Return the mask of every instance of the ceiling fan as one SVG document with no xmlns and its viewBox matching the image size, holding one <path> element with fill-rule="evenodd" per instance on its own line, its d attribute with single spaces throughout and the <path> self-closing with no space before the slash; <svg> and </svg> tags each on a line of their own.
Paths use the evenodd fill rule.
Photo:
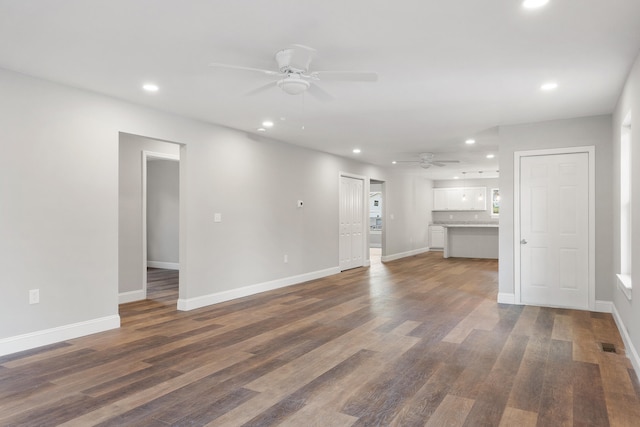
<svg viewBox="0 0 640 427">
<path fill-rule="evenodd" d="M 421 168 L 427 169 L 434 165 L 439 167 L 443 167 L 447 164 L 456 163 L 460 162 L 457 160 L 436 160 L 434 153 L 419 153 L 419 160 L 397 161 L 397 163 L 418 163 Z"/>
<path fill-rule="evenodd" d="M 317 50 L 304 45 L 294 44 L 275 53 L 275 59 L 278 66 L 277 70 L 271 70 L 221 63 L 212 63 L 208 65 L 214 67 L 256 72 L 277 78 L 278 79 L 251 91 L 246 95 L 253 95 L 270 89 L 276 86 L 283 90 L 286 94 L 296 95 L 307 92 L 322 101 L 328 101 L 333 98 L 317 85 L 317 81 L 338 81 L 375 82 L 379 78 L 376 72 L 339 71 L 309 71 L 310 64 Z"/>
</svg>

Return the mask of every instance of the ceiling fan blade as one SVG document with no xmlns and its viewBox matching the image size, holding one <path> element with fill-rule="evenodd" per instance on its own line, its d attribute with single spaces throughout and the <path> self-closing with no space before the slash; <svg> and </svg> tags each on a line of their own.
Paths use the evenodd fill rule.
<svg viewBox="0 0 640 427">
<path fill-rule="evenodd" d="M 444 163 L 460 163 L 460 161 L 458 160 L 435 160 L 435 162 Z"/>
<path fill-rule="evenodd" d="M 334 99 L 331 95 L 315 84 L 312 83 L 307 91 L 313 96 L 320 101 L 325 102 L 329 102 L 333 100 Z"/>
<path fill-rule="evenodd" d="M 351 81 L 370 82 L 374 82 L 378 80 L 378 74 L 374 72 L 367 72 L 345 71 L 316 71 L 309 74 L 312 79 L 327 81 Z"/>
<path fill-rule="evenodd" d="M 406 161 L 396 161 L 396 163 L 420 163 L 420 161 L 418 160 L 410 160 Z"/>
<path fill-rule="evenodd" d="M 210 63 L 209 66 L 211 67 L 231 69 L 238 70 L 246 71 L 259 72 L 268 75 L 277 76 L 284 75 L 278 71 L 268 70 L 250 67 L 241 66 L 229 64 L 217 63 Z"/>
<path fill-rule="evenodd" d="M 277 85 L 277 82 L 270 82 L 246 93 L 245 96 L 252 96 L 269 90 L 273 87 Z"/>
<path fill-rule="evenodd" d="M 446 165 L 446 164 L 436 161 L 432 162 L 429 164 L 434 165 L 440 167 L 442 167 Z"/>
</svg>

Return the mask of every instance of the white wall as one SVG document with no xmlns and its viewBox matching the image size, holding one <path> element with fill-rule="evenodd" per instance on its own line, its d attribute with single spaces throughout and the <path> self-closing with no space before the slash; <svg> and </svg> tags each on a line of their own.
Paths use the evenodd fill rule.
<svg viewBox="0 0 640 427">
<path fill-rule="evenodd" d="M 144 266 L 142 240 L 142 151 L 149 151 L 166 154 L 179 155 L 180 145 L 129 134 L 121 133 L 119 137 L 119 162 L 118 166 L 119 196 L 119 241 L 118 251 L 119 259 L 118 269 L 119 285 L 119 293 L 138 291 L 142 292 L 143 286 L 143 270 Z M 176 235 L 180 233 L 176 229 Z"/>
<path fill-rule="evenodd" d="M 118 214 L 119 134 L 128 133 L 182 144 L 180 155 L 180 237 L 181 276 L 180 299 L 187 300 L 272 281 L 338 268 L 338 178 L 340 170 L 384 181 L 387 212 L 394 214 L 394 220 L 385 217 L 387 254 L 402 254 L 425 246 L 430 207 L 430 182 L 419 177 L 389 174 L 387 170 L 213 125 L 156 111 L 95 94 L 0 70 L 0 143 L 3 154 L 0 158 L 0 253 L 3 275 L 3 293 L 0 303 L 0 354 L 118 326 Z M 28 305 L 28 290 L 40 288 L 41 304 Z M 215 212 L 222 213 L 222 223 L 213 223 Z M 305 200 L 304 209 L 296 209 L 297 199 Z M 289 263 L 283 263 L 283 253 L 289 254 Z"/>
<path fill-rule="evenodd" d="M 596 300 L 611 301 L 612 297 L 611 285 L 613 240 L 611 233 L 612 210 L 611 205 L 613 200 L 611 195 L 612 171 L 611 116 L 591 117 L 504 127 L 500 127 L 500 173 L 499 186 L 501 194 L 500 230 L 499 243 L 499 292 L 505 294 L 514 294 L 514 152 L 528 150 L 581 146 L 595 146 L 596 180 L 596 210 L 595 217 L 596 237 L 596 259 L 595 272 Z"/>
<path fill-rule="evenodd" d="M 419 175 L 407 175 L 395 174 L 390 176 L 385 185 L 384 206 L 385 213 L 384 224 L 386 239 L 383 250 L 383 260 L 392 258 L 396 254 L 420 250 L 428 247 L 428 225 L 431 220 L 432 200 L 432 190 L 433 182 Z"/>
<path fill-rule="evenodd" d="M 147 261 L 153 263 L 162 265 L 166 264 L 170 265 L 179 263 L 179 162 L 170 160 L 154 160 L 147 161 Z"/>
<path fill-rule="evenodd" d="M 640 286 L 640 170 L 637 166 L 640 162 L 640 55 L 636 61 L 630 73 L 621 96 L 618 102 L 613 118 L 613 181 L 612 185 L 613 193 L 613 226 L 608 230 L 613 236 L 614 240 L 613 251 L 614 257 L 613 270 L 607 278 L 607 282 L 612 291 L 614 304 L 618 321 L 624 334 L 628 334 L 627 353 L 632 355 L 632 359 L 637 374 L 640 374 L 640 361 L 637 356 L 640 349 L 640 294 L 638 290 Z M 631 166 L 632 182 L 631 188 L 632 196 L 632 234 L 631 238 L 632 252 L 632 283 L 634 288 L 632 292 L 632 298 L 630 302 L 618 287 L 614 273 L 620 273 L 620 180 L 620 144 L 621 134 L 620 129 L 625 117 L 630 111 L 632 115 L 632 136 L 631 147 L 632 155 Z"/>
</svg>

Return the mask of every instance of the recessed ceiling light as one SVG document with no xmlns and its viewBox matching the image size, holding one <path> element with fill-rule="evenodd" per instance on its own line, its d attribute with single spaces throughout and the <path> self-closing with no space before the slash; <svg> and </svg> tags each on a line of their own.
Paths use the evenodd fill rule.
<svg viewBox="0 0 640 427">
<path fill-rule="evenodd" d="M 548 82 L 546 83 L 545 83 L 540 86 L 540 90 L 545 91 L 552 91 L 558 88 L 558 84 L 555 82 Z"/>
<path fill-rule="evenodd" d="M 487 157 L 485 158 L 490 159 L 492 159 L 496 156 L 493 154 L 489 154 L 485 156 Z"/>
<path fill-rule="evenodd" d="M 395 164 L 393 165 L 397 164 L 397 161 L 393 160 L 395 161 L 392 161 L 392 164 Z"/>
<path fill-rule="evenodd" d="M 454 179 L 459 179 L 459 176 L 454 176 L 453 180 Z"/>
<path fill-rule="evenodd" d="M 267 129 L 260 127 L 262 128 L 258 128 L 257 131 L 260 132 L 265 132 L 266 130 Z"/>
<path fill-rule="evenodd" d="M 473 139 L 468 139 L 464 142 L 468 145 L 472 145 L 476 143 L 477 142 Z"/>
<path fill-rule="evenodd" d="M 549 1 L 550 0 L 524 0 L 522 4 L 523 7 L 527 9 L 535 9 L 540 8 L 546 5 Z"/>
<path fill-rule="evenodd" d="M 143 87 L 144 90 L 150 92 L 156 92 L 160 89 L 159 88 L 156 84 L 148 83 L 149 84 L 144 84 Z"/>
<path fill-rule="evenodd" d="M 361 150 L 357 148 L 355 148 L 354 150 L 353 148 L 353 153 L 357 154 L 361 153 Z"/>
<path fill-rule="evenodd" d="M 266 128 L 270 128 L 274 126 L 274 124 L 273 122 L 269 120 L 266 120 L 262 122 L 262 126 Z"/>
</svg>

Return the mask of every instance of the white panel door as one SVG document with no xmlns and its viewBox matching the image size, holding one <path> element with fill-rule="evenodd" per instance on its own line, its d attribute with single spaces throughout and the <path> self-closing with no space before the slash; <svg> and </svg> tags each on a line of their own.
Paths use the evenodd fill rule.
<svg viewBox="0 0 640 427">
<path fill-rule="evenodd" d="M 520 165 L 520 214 L 521 218 L 520 263 L 521 303 L 587 309 L 589 305 L 589 163 L 588 153 L 565 154 L 522 157 Z"/>
<path fill-rule="evenodd" d="M 342 176 L 340 179 L 340 208 L 339 216 L 340 226 L 339 249 L 339 262 L 341 270 L 364 266 L 364 224 L 363 220 L 364 214 L 364 180 L 352 178 Z"/>
</svg>

